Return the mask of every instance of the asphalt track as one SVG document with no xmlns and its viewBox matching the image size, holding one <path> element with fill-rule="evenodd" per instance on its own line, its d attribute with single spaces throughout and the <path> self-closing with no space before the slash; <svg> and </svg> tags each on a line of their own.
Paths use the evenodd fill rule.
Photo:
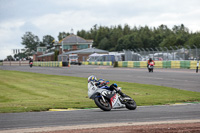
<svg viewBox="0 0 200 133">
<path fill-rule="evenodd" d="M 143 122 L 152 122 L 182 120 L 180 121 L 187 120 L 198 120 L 200 123 L 200 104 L 190 104 L 186 105 L 182 105 L 152 106 L 148 106 L 138 107 L 135 111 L 124 109 L 119 109 L 113 110 L 109 112 L 104 112 L 99 109 L 78 110 L 72 111 L 47 112 L 38 112 L 16 113 L 0 113 L 0 132 L 2 130 L 26 128 L 52 127 L 56 128 L 59 126 L 64 126 L 87 125 L 96 125 L 100 124 L 119 123 L 127 123 L 127 125 L 132 123 Z"/>
<path fill-rule="evenodd" d="M 3 130 L 13 129 L 26 128 L 53 127 L 62 126 L 87 125 L 91 125 L 115 123 L 124 123 L 149 122 L 161 121 L 188 120 L 200 120 L 200 104 L 195 104 L 178 105 L 156 106 L 148 106 L 138 107 L 136 110 L 132 111 L 125 109 L 121 109 L 113 110 L 109 112 L 104 112 L 99 109 L 80 110 L 72 111 L 50 112 L 38 112 L 16 113 L 4 113 L 0 114 L 0 132 Z M 141 83 L 148 84 L 152 84 L 177 88 L 192 91 L 200 92 L 200 74 L 195 72 L 195 70 L 183 69 L 155 69 L 154 73 L 148 73 L 146 69 L 119 68 L 114 68 L 106 66 L 75 66 L 59 68 L 43 67 L 36 67 L 30 68 L 26 66 L 20 66 L 16 67 L 12 66 L 0 66 L 0 70 L 13 70 L 30 72 L 50 74 L 53 75 L 59 75 L 80 77 L 84 77 L 86 78 L 91 75 L 95 75 L 99 78 L 104 78 L 104 79 L 120 81 Z"/>
<path fill-rule="evenodd" d="M 54 67 L 56 68 L 50 67 L 33 67 L 31 68 L 27 66 L 0 66 L 0 70 L 13 70 L 29 72 L 41 73 L 55 75 L 73 76 L 76 77 L 84 77 L 86 78 L 90 76 L 90 75 L 94 75 L 98 78 L 103 78 L 103 79 L 119 81 L 130 82 L 145 84 L 151 84 L 155 85 L 171 87 L 186 90 L 200 92 L 200 73 L 196 73 L 196 70 L 186 69 L 154 69 L 154 72 L 152 73 L 147 72 L 147 69 L 141 68 L 134 69 L 132 68 L 114 68 L 110 66 L 93 66 L 89 65 L 87 66 L 83 65 L 79 66 L 73 65 L 70 67 L 60 67 L 62 68 Z"/>
</svg>

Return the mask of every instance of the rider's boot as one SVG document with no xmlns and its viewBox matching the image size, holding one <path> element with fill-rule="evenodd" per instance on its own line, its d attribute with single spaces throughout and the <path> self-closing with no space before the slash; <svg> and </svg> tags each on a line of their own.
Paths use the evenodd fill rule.
<svg viewBox="0 0 200 133">
<path fill-rule="evenodd" d="M 127 96 L 123 93 L 121 92 L 123 91 L 118 91 L 119 94 L 123 97 Z"/>
<path fill-rule="evenodd" d="M 127 100 L 126 97 L 127 95 L 123 93 L 121 92 L 123 91 L 118 91 L 118 93 L 121 97 L 122 102 L 125 102 Z"/>
</svg>

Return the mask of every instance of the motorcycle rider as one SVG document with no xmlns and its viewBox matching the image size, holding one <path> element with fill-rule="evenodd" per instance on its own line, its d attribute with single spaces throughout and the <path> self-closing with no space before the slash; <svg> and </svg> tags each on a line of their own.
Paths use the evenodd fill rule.
<svg viewBox="0 0 200 133">
<path fill-rule="evenodd" d="M 147 63 L 147 69 L 152 61 L 154 64 L 155 65 L 154 59 L 153 61 L 152 58 L 149 58 L 148 62 Z"/>
<path fill-rule="evenodd" d="M 30 57 L 29 62 L 30 67 L 32 67 L 33 61 Z"/>
<path fill-rule="evenodd" d="M 109 86 L 106 85 L 110 83 L 109 81 L 106 81 L 103 79 L 96 80 L 98 79 L 93 75 L 88 78 L 88 82 L 93 81 L 98 88 L 107 89 L 111 91 L 114 91 L 115 89 L 116 93 L 121 94 L 119 95 L 123 97 L 122 98 L 126 97 L 127 96 L 123 93 L 122 93 L 121 89 L 119 89 L 117 84 L 115 83 Z"/>
</svg>

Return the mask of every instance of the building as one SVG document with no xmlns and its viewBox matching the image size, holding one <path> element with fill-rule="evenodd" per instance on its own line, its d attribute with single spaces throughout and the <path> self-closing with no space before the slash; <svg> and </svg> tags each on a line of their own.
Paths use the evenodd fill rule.
<svg viewBox="0 0 200 133">
<path fill-rule="evenodd" d="M 94 40 L 89 40 L 83 39 L 83 38 L 73 34 L 70 35 L 64 38 L 62 42 L 59 44 L 62 46 L 62 50 L 63 52 L 61 53 L 65 52 L 77 50 L 84 49 L 92 47 L 93 41 Z"/>
<path fill-rule="evenodd" d="M 84 49 L 73 51 L 66 52 L 62 54 L 59 55 L 58 58 L 59 61 L 68 61 L 68 57 L 73 54 L 76 54 L 78 57 L 78 62 L 87 61 L 87 59 L 89 56 L 90 55 L 94 53 L 102 54 L 106 54 L 110 53 L 108 51 L 95 48 L 88 48 Z"/>
<path fill-rule="evenodd" d="M 66 52 L 74 51 L 78 50 L 85 49 L 92 47 L 93 41 L 94 40 L 87 40 L 83 38 L 73 34 L 71 34 L 63 39 L 60 43 L 56 42 L 55 43 L 53 48 L 49 49 L 48 49 L 45 47 L 39 47 L 38 46 L 37 51 L 33 56 L 33 60 L 36 61 L 55 61 L 56 59 L 58 60 L 57 56 L 62 54 Z M 67 60 L 67 55 L 63 55 L 62 58 L 65 58 L 61 60 Z M 58 53 L 54 53 L 57 51 L 58 51 Z"/>
<path fill-rule="evenodd" d="M 47 49 L 47 47 L 37 47 L 37 51 L 33 54 L 33 59 L 34 61 L 38 61 L 39 60 L 38 57 L 39 56 L 44 54 Z"/>
</svg>

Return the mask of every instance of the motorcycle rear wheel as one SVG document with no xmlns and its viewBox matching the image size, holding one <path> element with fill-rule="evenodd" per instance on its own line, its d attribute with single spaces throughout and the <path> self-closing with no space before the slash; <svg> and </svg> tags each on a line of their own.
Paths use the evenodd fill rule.
<svg viewBox="0 0 200 133">
<path fill-rule="evenodd" d="M 131 110 L 135 110 L 137 107 L 136 102 L 132 99 L 133 100 L 126 102 L 128 103 L 125 103 L 127 109 Z"/>
<path fill-rule="evenodd" d="M 106 98 L 105 100 L 106 102 L 103 101 L 102 97 L 96 97 L 94 100 L 96 105 L 101 109 L 104 111 L 110 111 L 111 110 L 111 106 L 108 100 Z"/>
</svg>

